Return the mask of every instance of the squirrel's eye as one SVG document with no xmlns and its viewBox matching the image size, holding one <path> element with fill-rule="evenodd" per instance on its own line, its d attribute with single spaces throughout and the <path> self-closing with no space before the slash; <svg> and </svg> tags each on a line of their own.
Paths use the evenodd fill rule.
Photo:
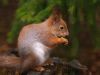
<svg viewBox="0 0 100 75">
<path fill-rule="evenodd" d="M 62 26 L 60 26 L 60 29 L 63 30 L 65 28 Z"/>
</svg>

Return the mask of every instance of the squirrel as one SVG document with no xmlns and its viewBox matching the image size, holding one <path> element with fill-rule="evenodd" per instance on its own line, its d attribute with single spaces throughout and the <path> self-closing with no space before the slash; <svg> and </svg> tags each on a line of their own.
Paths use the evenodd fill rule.
<svg viewBox="0 0 100 75">
<path fill-rule="evenodd" d="M 14 56 L 10 56 L 4 55 L 6 56 L 0 56 L 0 67 L 11 68 L 21 70 L 19 71 L 23 72 L 27 70 L 31 69 L 39 65 L 42 65 L 49 57 L 49 55 L 53 48 L 61 44 L 68 44 L 68 42 L 67 38 L 64 38 L 69 35 L 68 29 L 66 24 L 64 20 L 63 20 L 60 12 L 56 10 L 54 10 L 52 14 L 46 20 L 40 23 L 36 24 L 30 24 L 23 27 L 19 34 L 18 41 L 18 49 L 19 57 Z"/>
</svg>

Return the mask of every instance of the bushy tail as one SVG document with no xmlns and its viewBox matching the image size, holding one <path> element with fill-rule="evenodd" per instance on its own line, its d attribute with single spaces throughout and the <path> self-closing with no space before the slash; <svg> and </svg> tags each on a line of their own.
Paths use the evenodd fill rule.
<svg viewBox="0 0 100 75">
<path fill-rule="evenodd" d="M 9 56 L 3 55 L 5 56 L 0 56 L 0 68 L 7 68 L 10 69 L 8 68 L 13 69 L 19 70 L 21 67 L 21 61 L 19 57 L 13 56 Z"/>
</svg>

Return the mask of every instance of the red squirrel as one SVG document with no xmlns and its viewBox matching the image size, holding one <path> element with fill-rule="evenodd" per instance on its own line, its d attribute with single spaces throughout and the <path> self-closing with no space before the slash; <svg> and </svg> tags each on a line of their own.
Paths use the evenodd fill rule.
<svg viewBox="0 0 100 75">
<path fill-rule="evenodd" d="M 27 25 L 23 27 L 19 34 L 18 41 L 18 48 L 19 56 L 21 57 L 7 56 L 0 56 L 0 67 L 12 68 L 17 69 L 18 69 L 23 72 L 24 71 L 30 69 L 31 69 L 36 66 L 41 65 L 49 58 L 49 55 L 52 49 L 58 45 L 61 44 L 68 44 L 68 40 L 64 37 L 66 36 L 70 35 L 69 34 L 66 23 L 64 21 L 62 18 L 60 13 L 58 12 L 60 11 L 53 11 L 53 12 L 50 17 L 43 22 L 38 24 L 33 24 Z"/>
</svg>

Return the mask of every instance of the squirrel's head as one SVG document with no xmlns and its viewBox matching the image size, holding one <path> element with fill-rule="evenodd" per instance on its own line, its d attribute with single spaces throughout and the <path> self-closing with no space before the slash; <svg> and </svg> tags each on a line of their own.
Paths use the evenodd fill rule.
<svg viewBox="0 0 100 75">
<path fill-rule="evenodd" d="M 53 9 L 53 12 L 51 16 L 50 16 L 48 20 L 49 20 L 50 32 L 54 35 L 58 37 L 64 37 L 69 35 L 69 34 L 68 30 L 67 25 L 64 20 L 63 20 L 59 9 L 55 9 L 54 11 Z"/>
</svg>

